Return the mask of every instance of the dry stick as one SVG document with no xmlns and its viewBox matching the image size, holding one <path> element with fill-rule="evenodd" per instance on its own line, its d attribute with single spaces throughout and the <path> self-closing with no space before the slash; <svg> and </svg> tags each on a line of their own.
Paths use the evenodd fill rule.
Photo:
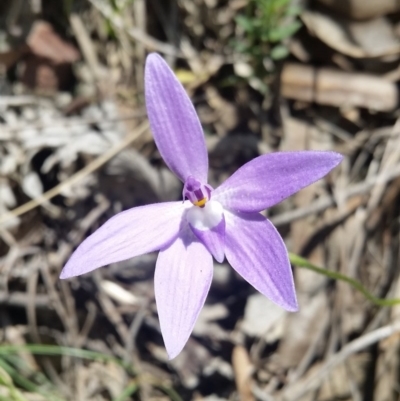
<svg viewBox="0 0 400 401">
<path fill-rule="evenodd" d="M 289 376 L 290 383 L 294 383 L 300 378 L 301 378 L 310 366 L 315 358 L 317 351 L 320 346 L 322 340 L 326 334 L 328 324 L 330 324 L 328 318 L 317 330 L 313 339 L 307 350 L 302 358 L 298 364 L 294 372 Z"/>
<path fill-rule="evenodd" d="M 329 373 L 333 369 L 352 355 L 363 350 L 380 341 L 392 335 L 400 332 L 400 322 L 396 322 L 396 323 L 382 327 L 374 331 L 368 333 L 347 344 L 343 349 L 328 360 L 324 364 L 317 372 L 307 379 L 287 388 L 283 395 L 283 399 L 286 400 L 294 401 L 299 399 L 309 392 L 319 387 L 324 379 Z"/>
<path fill-rule="evenodd" d="M 0 98 L 0 108 L 13 107 L 19 107 L 29 105 L 35 105 L 37 106 L 42 104 L 40 103 L 47 103 L 47 99 L 43 99 L 42 97 L 31 95 L 25 95 L 13 96 L 1 95 Z"/>
<path fill-rule="evenodd" d="M 138 90 L 143 91 L 144 73 L 144 63 L 146 56 L 146 50 L 145 46 L 141 43 L 137 42 L 135 47 L 137 60 L 139 61 L 136 66 L 135 70 L 136 74 L 136 79 Z M 146 8 L 146 4 L 145 0 L 135 0 L 133 5 L 134 15 L 135 24 L 142 34 L 146 34 L 147 18 Z"/>
<path fill-rule="evenodd" d="M 379 168 L 380 174 L 383 174 L 392 170 L 399 163 L 400 137 L 396 136 L 388 139 Z M 355 239 L 347 268 L 347 273 L 352 277 L 356 277 L 359 269 L 360 261 L 363 255 L 367 238 L 367 230 L 363 229 Z M 386 189 L 386 183 L 384 184 L 378 182 L 372 189 L 366 207 L 361 209 L 362 213 L 357 214 L 358 223 L 360 227 L 364 227 L 368 218 L 371 214 L 379 205 Z M 400 122 L 398 118 L 393 128 L 393 132 L 398 131 Z"/>
<path fill-rule="evenodd" d="M 143 134 L 149 127 L 148 121 L 146 120 L 134 131 L 125 137 L 121 142 L 117 144 L 108 151 L 95 159 L 82 169 L 66 180 L 62 182 L 40 196 L 14 209 L 8 213 L 0 215 L 0 226 L 14 218 L 22 215 L 48 201 L 59 194 L 65 189 L 75 184 L 87 176 L 95 171 L 115 156 Z"/>
<path fill-rule="evenodd" d="M 146 47 L 151 50 L 160 52 L 168 55 L 179 56 L 183 56 L 180 50 L 174 46 L 167 43 L 162 42 L 152 37 L 144 32 L 140 29 L 135 27 L 125 27 L 123 22 L 121 18 L 115 14 L 111 7 L 103 1 L 97 0 L 88 0 L 103 16 L 105 18 L 109 20 L 116 28 L 121 30 L 125 30 L 132 39 L 141 43 Z"/>
<path fill-rule="evenodd" d="M 129 115 L 113 118 L 88 118 L 80 117 L 79 120 L 67 118 L 60 118 L 51 122 L 51 127 L 65 127 L 69 128 L 104 123 L 116 123 L 146 117 L 146 111 L 142 108 L 131 112 Z M 39 122 L 35 123 L 29 122 L 12 127 L 0 124 L 0 141 L 11 141 L 9 140 L 23 141 L 20 135 L 21 131 L 26 129 L 41 130 L 49 127 L 49 123 Z M 1 107 L 1 95 L 0 97 L 0 109 Z"/>
<path fill-rule="evenodd" d="M 6 291 L 0 291 L 0 305 L 3 305 L 17 307 L 27 307 L 28 304 L 32 302 L 32 300 L 29 295 L 25 292 L 14 292 L 14 291 L 10 293 Z M 49 296 L 44 294 L 36 294 L 34 300 L 34 307 L 39 309 L 52 309 L 52 304 L 51 304 Z"/>
<path fill-rule="evenodd" d="M 333 197 L 327 196 L 318 199 L 306 207 L 289 211 L 273 217 L 270 219 L 274 225 L 279 226 L 290 223 L 290 222 L 321 212 L 330 207 L 335 205 L 335 201 Z M 400 176 L 400 165 L 397 165 L 393 170 L 376 175 L 362 182 L 352 185 L 348 190 L 343 193 L 343 200 L 365 193 L 376 184 L 384 184 Z"/>
<path fill-rule="evenodd" d="M 71 14 L 70 19 L 70 23 L 74 33 L 76 39 L 88 65 L 96 81 L 100 81 L 105 78 L 103 73 L 95 50 L 93 44 L 87 31 L 82 20 L 78 14 Z"/>
</svg>

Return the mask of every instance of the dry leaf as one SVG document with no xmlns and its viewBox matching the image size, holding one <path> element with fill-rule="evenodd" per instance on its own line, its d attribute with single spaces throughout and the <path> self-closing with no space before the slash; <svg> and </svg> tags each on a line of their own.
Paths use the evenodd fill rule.
<svg viewBox="0 0 400 401">
<path fill-rule="evenodd" d="M 253 368 L 247 351 L 244 347 L 240 345 L 236 345 L 233 350 L 232 357 L 232 363 L 234 371 L 235 377 L 236 387 L 241 401 L 256 401 L 252 393 L 252 378 L 251 376 Z"/>
<path fill-rule="evenodd" d="M 241 328 L 244 333 L 250 336 L 263 337 L 273 328 L 275 335 L 268 339 L 271 341 L 275 341 L 277 336 L 279 338 L 282 331 L 282 323 L 286 313 L 284 309 L 278 306 L 261 294 L 257 293 L 250 296 L 247 301 L 245 310 L 244 319 L 241 325 Z"/>
<path fill-rule="evenodd" d="M 72 44 L 68 43 L 60 37 L 49 23 L 40 20 L 35 22 L 26 40 L 32 54 L 50 60 L 55 64 L 72 63 L 78 60 L 80 56 L 78 51 Z"/>
<path fill-rule="evenodd" d="M 397 55 L 400 53 L 400 44 L 390 27 L 388 21 L 383 18 L 379 18 L 371 21 L 356 22 L 342 18 L 336 17 L 316 11 L 307 10 L 302 13 L 301 17 L 309 31 L 315 36 L 332 48 L 343 54 L 356 58 L 372 58 Z M 367 41 L 363 38 L 370 38 L 372 34 L 372 40 Z"/>
<path fill-rule="evenodd" d="M 357 20 L 362 20 L 372 18 L 391 13 L 393 13 L 400 10 L 400 4 L 398 0 L 324 0 L 318 0 L 318 2 L 327 6 L 333 10 L 337 11 L 350 18 Z"/>
<path fill-rule="evenodd" d="M 377 76 L 359 73 L 348 73 L 333 69 L 317 68 L 310 66 L 298 64 L 286 64 L 282 72 L 281 79 L 281 90 L 283 96 L 292 99 L 335 106 L 343 108 L 357 106 L 379 111 L 391 111 L 395 109 L 398 103 L 398 92 L 395 84 Z"/>
</svg>

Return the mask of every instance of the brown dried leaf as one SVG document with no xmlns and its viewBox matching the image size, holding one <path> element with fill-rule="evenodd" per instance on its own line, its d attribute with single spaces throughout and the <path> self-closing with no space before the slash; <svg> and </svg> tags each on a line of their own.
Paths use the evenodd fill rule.
<svg viewBox="0 0 400 401">
<path fill-rule="evenodd" d="M 317 1 L 329 7 L 333 10 L 337 11 L 350 18 L 357 20 L 367 19 L 395 12 L 400 10 L 400 3 L 396 0 L 378 0 L 380 1 L 372 0 L 319 0 Z"/>
<path fill-rule="evenodd" d="M 239 394 L 239 399 L 242 401 L 255 401 L 254 397 L 251 390 L 252 386 L 252 380 L 251 376 L 252 370 L 252 365 L 247 351 L 242 345 L 238 345 L 233 349 L 232 358 L 232 363 L 234 371 L 237 390 Z"/>
<path fill-rule="evenodd" d="M 397 55 L 400 53 L 400 44 L 395 36 L 391 26 L 387 20 L 383 18 L 378 18 L 371 21 L 355 22 L 344 18 L 336 17 L 316 11 L 307 10 L 303 12 L 301 17 L 309 31 L 315 36 L 332 48 L 343 54 L 356 58 L 372 58 Z"/>
<path fill-rule="evenodd" d="M 32 53 L 37 56 L 45 58 L 56 64 L 68 63 L 72 63 L 78 60 L 80 56 L 79 52 L 72 44 L 68 43 L 57 34 L 49 23 L 42 21 L 37 21 L 33 26 L 31 31 L 27 39 L 27 43 Z"/>
</svg>

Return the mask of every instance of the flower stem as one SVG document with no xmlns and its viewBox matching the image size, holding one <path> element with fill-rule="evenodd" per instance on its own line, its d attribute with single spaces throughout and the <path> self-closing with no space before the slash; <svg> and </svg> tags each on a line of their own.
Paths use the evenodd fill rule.
<svg viewBox="0 0 400 401">
<path fill-rule="evenodd" d="M 343 281 L 351 285 L 355 289 L 361 293 L 370 301 L 374 304 L 378 306 L 391 306 L 395 305 L 400 304 L 400 299 L 384 299 L 376 297 L 372 294 L 358 281 L 340 273 L 332 271 L 316 266 L 311 263 L 306 259 L 298 255 L 289 252 L 289 258 L 291 263 L 296 266 L 310 270 L 323 275 L 332 279 L 337 280 Z"/>
</svg>

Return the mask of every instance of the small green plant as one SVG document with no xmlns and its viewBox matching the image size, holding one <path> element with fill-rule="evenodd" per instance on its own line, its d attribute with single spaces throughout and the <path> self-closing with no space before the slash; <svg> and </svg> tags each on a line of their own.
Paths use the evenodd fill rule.
<svg viewBox="0 0 400 401">
<path fill-rule="evenodd" d="M 289 52 L 285 42 L 300 29 L 301 24 L 298 18 L 297 18 L 301 11 L 300 7 L 294 4 L 293 0 L 250 0 L 244 11 L 244 12 L 236 17 L 236 22 L 239 28 L 239 38 L 236 39 L 235 46 L 237 51 L 246 55 L 249 57 L 249 61 L 254 70 L 254 76 L 262 78 L 268 73 L 273 71 L 275 62 L 288 56 Z"/>
<path fill-rule="evenodd" d="M 12 379 L 6 371 L 0 366 L 0 401 L 6 400 L 11 401 L 28 401 L 19 390 L 15 387 Z"/>
<path fill-rule="evenodd" d="M 2 344 L 0 347 L 0 401 L 26 401 L 33 399 L 43 401 L 67 401 L 64 397 L 60 395 L 57 388 L 42 372 L 38 371 L 33 372 L 31 368 L 26 365 L 26 361 L 19 355 L 22 351 L 33 355 L 54 356 L 67 356 L 89 361 L 100 361 L 105 363 L 109 362 L 121 366 L 131 378 L 129 382 L 120 394 L 111 401 L 129 401 L 140 388 L 143 383 L 156 389 L 166 394 L 166 399 L 173 401 L 182 401 L 182 399 L 169 383 L 152 376 L 140 375 L 131 364 L 113 356 L 93 351 L 54 345 L 39 344 L 17 345 Z"/>
</svg>

